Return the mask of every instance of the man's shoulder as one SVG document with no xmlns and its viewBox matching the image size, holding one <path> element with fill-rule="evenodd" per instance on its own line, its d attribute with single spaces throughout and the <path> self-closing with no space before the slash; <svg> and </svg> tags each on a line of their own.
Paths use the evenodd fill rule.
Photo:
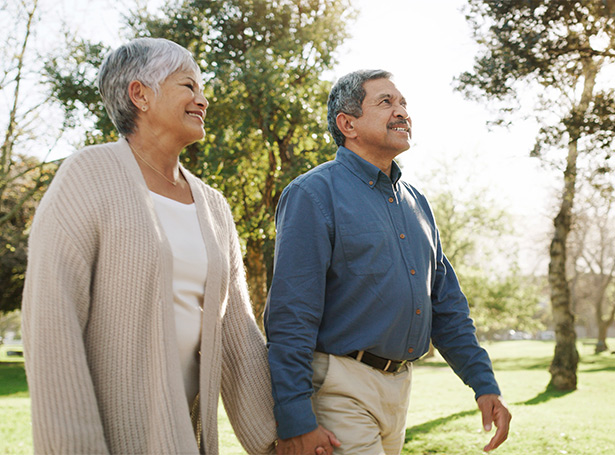
<svg viewBox="0 0 615 455">
<path fill-rule="evenodd" d="M 289 187 L 296 186 L 304 189 L 317 188 L 323 186 L 328 186 L 331 180 L 331 174 L 335 172 L 339 165 L 336 161 L 329 161 L 319 165 L 294 179 L 289 185 Z"/>
<path fill-rule="evenodd" d="M 427 199 L 423 192 L 413 185 L 404 180 L 400 180 L 399 182 L 406 190 L 409 193 L 418 201 L 427 203 Z"/>
</svg>

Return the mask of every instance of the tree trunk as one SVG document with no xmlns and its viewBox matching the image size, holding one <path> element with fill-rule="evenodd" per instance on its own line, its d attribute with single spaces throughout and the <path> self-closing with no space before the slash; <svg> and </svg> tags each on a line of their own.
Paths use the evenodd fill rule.
<svg viewBox="0 0 615 455">
<path fill-rule="evenodd" d="M 596 354 L 609 350 L 606 341 L 607 335 L 607 331 L 611 321 L 604 321 L 600 320 L 598 326 L 598 336 L 595 351 Z"/>
<path fill-rule="evenodd" d="M 595 350 L 596 354 L 609 350 L 606 341 L 608 333 L 608 329 L 615 319 L 615 303 L 613 303 L 610 313 L 606 319 L 603 319 L 602 312 L 602 302 L 600 302 L 600 307 L 596 314 L 597 318 L 598 326 L 598 333 L 597 344 Z"/>
<path fill-rule="evenodd" d="M 578 143 L 581 136 L 586 113 L 593 95 L 593 90 L 599 65 L 590 59 L 586 59 L 583 63 L 584 86 L 579 104 L 572 110 L 572 117 L 567 128 L 569 136 L 568 151 L 566 166 L 564 173 L 564 186 L 560 210 L 554 221 L 554 233 L 550 249 L 550 260 L 548 277 L 551 290 L 551 299 L 553 318 L 555 326 L 556 346 L 553 360 L 550 366 L 551 380 L 549 384 L 559 390 L 575 390 L 577 385 L 577 378 L 578 352 L 576 348 L 576 336 L 570 290 L 566 272 L 567 240 L 571 227 L 571 219 L 577 175 Z"/>
<path fill-rule="evenodd" d="M 263 240 L 248 239 L 246 247 L 246 254 L 244 262 L 247 270 L 247 280 L 250 297 L 254 314 L 259 327 L 263 328 L 263 322 L 262 318 L 266 302 L 267 294 L 267 269 L 263 252 Z"/>
<path fill-rule="evenodd" d="M 574 194 L 574 189 L 572 194 L 565 194 L 560 211 L 554 222 L 555 231 L 550 250 L 549 280 L 551 291 L 551 298 L 553 318 L 555 325 L 556 344 L 554 356 L 549 370 L 551 374 L 551 385 L 560 390 L 576 390 L 577 380 L 576 372 L 578 361 L 578 353 L 576 349 L 576 335 L 574 325 L 574 316 L 571 309 L 570 291 L 566 277 L 566 241 L 570 228 L 570 215 L 572 198 Z"/>
<path fill-rule="evenodd" d="M 576 348 L 576 336 L 570 289 L 566 273 L 567 253 L 567 240 L 571 227 L 571 218 L 573 202 L 575 194 L 578 149 L 576 140 L 571 139 L 564 177 L 564 188 L 560 210 L 554 221 L 554 233 L 550 248 L 550 260 L 548 277 L 551 291 L 551 301 L 555 332 L 556 344 L 554 356 L 549 370 L 551 374 L 551 385 L 560 390 L 575 390 L 577 383 L 577 376 L 578 352 Z"/>
</svg>

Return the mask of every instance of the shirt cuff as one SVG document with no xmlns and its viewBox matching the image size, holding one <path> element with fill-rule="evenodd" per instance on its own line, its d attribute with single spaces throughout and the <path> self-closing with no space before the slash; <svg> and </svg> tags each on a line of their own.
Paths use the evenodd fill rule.
<svg viewBox="0 0 615 455">
<path fill-rule="evenodd" d="M 308 433 L 316 429 L 318 426 L 312 407 L 310 398 L 299 400 L 285 404 L 276 404 L 274 407 L 274 413 L 276 421 L 278 437 L 281 439 L 287 439 L 304 434 Z"/>
<path fill-rule="evenodd" d="M 499 388 L 496 384 L 492 384 L 492 385 L 480 387 L 480 388 L 475 389 L 475 399 L 478 399 L 480 396 L 489 394 L 493 394 L 501 396 L 501 392 Z"/>
</svg>

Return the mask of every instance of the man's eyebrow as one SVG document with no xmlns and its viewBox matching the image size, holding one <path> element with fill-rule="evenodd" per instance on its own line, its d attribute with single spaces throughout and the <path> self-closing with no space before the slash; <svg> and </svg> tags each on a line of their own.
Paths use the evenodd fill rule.
<svg viewBox="0 0 615 455">
<path fill-rule="evenodd" d="M 383 93 L 379 95 L 375 98 L 376 103 L 386 99 L 392 99 L 396 97 L 395 95 L 388 93 Z M 405 105 L 407 104 L 405 97 L 401 96 L 400 99 L 400 104 Z"/>
<path fill-rule="evenodd" d="M 385 93 L 378 95 L 376 98 L 377 101 L 380 101 L 388 98 L 392 98 L 393 96 L 393 95 L 386 93 Z"/>
</svg>

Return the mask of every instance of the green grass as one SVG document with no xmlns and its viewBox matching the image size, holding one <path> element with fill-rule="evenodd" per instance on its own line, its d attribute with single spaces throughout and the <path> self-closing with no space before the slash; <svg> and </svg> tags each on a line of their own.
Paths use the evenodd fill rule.
<svg viewBox="0 0 615 455">
<path fill-rule="evenodd" d="M 23 357 L 8 356 L 6 351 L 22 351 L 21 347 L 1 345 L 0 350 L 0 454 L 10 455 L 29 454 L 33 452 L 31 433 L 30 414 L 30 403 L 23 362 Z"/>
<path fill-rule="evenodd" d="M 513 415 L 509 439 L 493 453 L 500 455 L 564 454 L 573 455 L 600 455 L 615 454 L 615 432 L 613 428 L 615 397 L 613 386 L 615 379 L 615 356 L 608 353 L 594 355 L 592 346 L 579 342 L 578 347 L 581 357 L 577 391 L 565 393 L 546 389 L 550 377 L 548 369 L 553 353 L 554 342 L 526 341 L 510 341 L 485 344 L 492 358 L 498 380 Z M 439 356 L 415 364 L 410 409 L 408 415 L 404 454 L 437 455 L 460 455 L 479 454 L 492 435 L 482 432 L 481 421 L 471 390 L 462 384 Z M 1 347 L 0 352 L 0 454 L 31 454 L 32 448 L 29 415 L 29 400 L 22 363 L 10 363 Z M 220 453 L 224 455 L 238 455 L 245 454 L 234 435 L 221 405 L 219 408 Z M 615 340 L 609 340 L 609 346 L 615 346 Z"/>
<path fill-rule="evenodd" d="M 548 369 L 553 353 L 553 342 L 511 341 L 484 345 L 492 357 L 497 378 L 513 416 L 509 438 L 495 453 L 503 455 L 559 454 L 590 455 L 615 453 L 615 433 L 612 428 L 615 405 L 615 395 L 612 391 L 615 378 L 615 356 L 607 353 L 593 355 L 593 347 L 579 343 L 580 357 L 578 390 L 566 393 L 546 389 L 550 378 Z M 455 455 L 480 454 L 493 433 L 487 434 L 481 430 L 481 419 L 471 392 L 438 358 L 420 363 L 414 371 L 412 398 L 408 416 L 404 454 Z"/>
</svg>

